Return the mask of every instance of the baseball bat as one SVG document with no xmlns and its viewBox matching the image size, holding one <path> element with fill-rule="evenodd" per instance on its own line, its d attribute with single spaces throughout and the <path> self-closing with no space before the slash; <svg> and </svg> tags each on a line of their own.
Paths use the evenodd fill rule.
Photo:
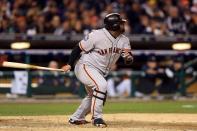
<svg viewBox="0 0 197 131">
<path fill-rule="evenodd" d="M 57 71 L 64 72 L 64 70 L 62 69 L 49 68 L 47 67 L 39 66 L 28 64 L 14 62 L 2 61 L 1 61 L 0 65 L 3 67 L 15 68 L 24 69 L 31 69 L 42 70 Z"/>
</svg>

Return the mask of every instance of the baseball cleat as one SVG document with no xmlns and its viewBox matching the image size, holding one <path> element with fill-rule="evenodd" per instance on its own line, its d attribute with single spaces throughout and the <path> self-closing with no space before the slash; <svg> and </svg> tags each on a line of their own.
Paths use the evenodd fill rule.
<svg viewBox="0 0 197 131">
<path fill-rule="evenodd" d="M 77 125 L 80 125 L 90 123 L 88 121 L 84 120 L 77 120 L 69 119 L 68 123 L 69 121 L 69 124 Z"/>
<path fill-rule="evenodd" d="M 99 127 L 103 128 L 107 127 L 107 125 L 102 118 L 98 118 L 93 120 L 93 125 Z"/>
</svg>

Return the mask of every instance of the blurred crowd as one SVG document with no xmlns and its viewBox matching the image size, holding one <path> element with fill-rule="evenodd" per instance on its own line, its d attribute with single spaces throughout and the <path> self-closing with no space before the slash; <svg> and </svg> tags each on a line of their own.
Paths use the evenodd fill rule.
<svg viewBox="0 0 197 131">
<path fill-rule="evenodd" d="M 180 94 L 186 96 L 188 95 L 186 90 L 183 89 L 183 84 L 183 82 L 187 83 L 195 77 L 194 70 L 192 66 L 187 67 L 183 64 L 187 61 L 185 61 L 183 56 L 167 57 L 164 60 L 160 61 L 154 56 L 149 56 L 146 63 L 142 66 L 142 70 L 145 74 L 139 78 L 136 90 L 137 91 L 135 95 L 138 97 L 149 98 L 150 96 L 151 95 L 155 93 L 159 94 L 157 99 L 163 99 L 166 97 L 171 97 L 175 100 Z M 184 84 L 184 85 L 188 85 L 186 84 Z"/>
<path fill-rule="evenodd" d="M 41 33 L 51 33 L 57 35 L 72 34 L 76 34 L 80 33 L 85 34 L 89 32 L 93 29 L 101 28 L 103 25 L 102 20 L 106 14 L 113 12 L 119 12 L 122 16 L 128 20 L 126 27 L 126 33 L 131 34 L 141 34 L 164 35 L 168 35 L 172 36 L 176 34 L 197 34 L 197 0 L 0 0 L 0 33 L 25 33 L 29 35 L 33 35 Z"/>
</svg>

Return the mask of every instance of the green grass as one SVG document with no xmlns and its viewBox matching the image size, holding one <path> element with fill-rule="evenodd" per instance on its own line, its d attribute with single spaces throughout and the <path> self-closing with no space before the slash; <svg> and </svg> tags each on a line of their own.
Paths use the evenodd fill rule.
<svg viewBox="0 0 197 131">
<path fill-rule="evenodd" d="M 197 113 L 197 102 L 193 101 L 161 101 L 147 101 L 145 102 L 116 102 L 118 103 L 112 102 L 107 102 L 104 108 L 104 113 Z M 24 104 L 18 103 L 10 103 L 8 104 L 0 104 L 0 116 L 8 116 L 29 115 L 65 115 L 73 113 L 77 107 L 78 107 L 79 103 L 35 103 L 32 104 L 28 103 Z M 192 105 L 192 107 L 184 108 L 182 107 L 185 105 Z"/>
</svg>

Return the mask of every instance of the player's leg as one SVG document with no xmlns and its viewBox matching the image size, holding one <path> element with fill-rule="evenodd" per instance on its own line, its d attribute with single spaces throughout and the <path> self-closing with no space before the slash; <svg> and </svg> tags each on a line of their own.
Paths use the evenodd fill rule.
<svg viewBox="0 0 197 131">
<path fill-rule="evenodd" d="M 85 86 L 86 92 L 87 90 L 87 95 L 82 101 L 79 107 L 78 108 L 70 118 L 69 122 L 72 124 L 84 124 L 88 122 L 86 120 L 85 122 L 85 117 L 89 112 L 90 114 L 91 108 L 91 104 L 93 92 L 92 87 L 89 87 Z M 86 75 L 84 70 L 83 69 L 83 65 L 77 64 L 76 63 L 75 70 L 75 74 L 78 79 L 83 83 L 87 85 L 90 82 L 86 81 L 88 79 L 84 79 L 84 77 L 82 76 Z"/>
<path fill-rule="evenodd" d="M 102 111 L 103 105 L 105 101 L 106 97 L 107 83 L 103 76 L 94 68 L 90 66 L 88 66 L 84 64 L 80 64 L 78 63 L 75 68 L 75 73 L 77 77 L 82 83 L 88 87 L 92 87 L 93 93 L 92 102 L 91 111 L 93 115 L 92 117 L 93 119 L 93 124 L 97 126 L 106 126 L 105 122 L 102 119 Z"/>
<path fill-rule="evenodd" d="M 103 76 L 94 68 L 90 66 L 88 66 L 84 64 L 83 67 L 83 69 L 85 72 L 87 74 L 82 77 L 88 79 L 90 83 L 85 83 L 90 85 L 88 86 L 91 87 L 93 86 L 93 93 L 91 109 L 93 124 L 96 126 L 106 127 L 107 126 L 105 122 L 103 121 L 102 116 L 103 105 L 105 104 L 107 92 L 107 82 Z M 86 81 L 81 81 L 84 82 Z"/>
<path fill-rule="evenodd" d="M 91 109 L 92 93 L 93 94 L 92 88 L 88 88 L 86 87 L 87 94 L 88 94 L 82 101 L 80 105 L 73 115 L 71 116 L 69 122 L 73 124 L 85 124 L 88 122 L 85 120 L 85 116 L 89 113 L 90 113 Z"/>
</svg>

